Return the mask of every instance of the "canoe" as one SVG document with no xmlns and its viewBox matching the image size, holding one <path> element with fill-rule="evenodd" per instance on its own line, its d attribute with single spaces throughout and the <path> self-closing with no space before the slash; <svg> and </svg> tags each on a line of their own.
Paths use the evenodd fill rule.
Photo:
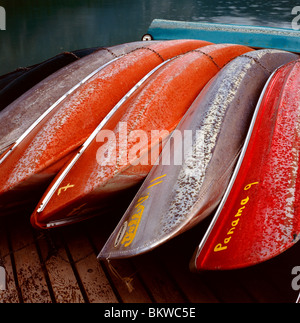
<svg viewBox="0 0 300 323">
<path fill-rule="evenodd" d="M 205 236 L 201 242 L 191 266 L 199 270 L 220 270 L 241 268 L 260 263 L 276 256 L 296 244 L 300 237 L 300 216 L 299 212 L 300 198 L 299 154 L 300 148 L 300 59 L 281 67 L 271 76 L 262 94 L 253 119 L 243 150 L 229 186 Z"/>
<path fill-rule="evenodd" d="M 33 196 L 32 191 L 37 189 L 37 195 L 41 190 L 42 185 L 46 185 L 57 173 L 72 154 L 89 136 L 95 129 L 99 123 L 116 104 L 141 78 L 164 60 L 185 52 L 209 44 L 198 40 L 175 40 L 152 44 L 144 46 L 125 55 L 120 56 L 99 67 L 78 83 L 48 108 L 45 112 L 17 141 L 2 157 L 0 161 L 1 166 L 0 171 L 0 207 L 4 208 L 14 204 L 18 199 L 18 202 L 25 200 L 26 195 Z M 46 95 L 44 90 L 42 95 Z"/>
<path fill-rule="evenodd" d="M 5 269 L 6 290 L 1 290 L 0 297 L 1 303 L 117 303 L 190 303 L 189 307 L 196 303 L 218 302 L 222 303 L 231 302 L 270 303 L 295 302 L 299 293 L 290 285 L 293 281 L 299 288 L 299 274 L 291 269 L 298 269 L 297 262 L 299 251 L 299 244 L 273 259 L 253 267 L 233 271 L 203 272 L 199 275 L 189 272 L 187 265 L 191 255 L 208 222 L 208 218 L 195 227 L 146 255 L 129 259 L 97 262 L 95 254 L 101 247 L 124 212 L 117 199 L 112 202 L 117 210 L 107 212 L 105 219 L 101 216 L 67 227 L 63 227 L 56 230 L 32 230 L 28 220 L 31 210 L 23 208 L 9 217 L 0 217 L 0 246 L 0 267 Z M 184 35 L 199 37 L 199 34 L 187 25 Z M 289 48 L 289 38 L 282 36 L 281 50 Z M 246 45 L 250 34 L 245 31 L 244 38 L 236 38 Z M 223 42 L 222 25 L 218 25 L 221 31 L 215 30 L 220 36 L 215 39 Z M 237 31 L 246 30 L 241 26 L 235 26 Z M 267 28 L 263 31 L 270 31 L 270 41 L 273 28 Z M 295 51 L 300 48 L 298 36 Z M 178 39 L 181 31 L 178 31 L 177 38 L 174 33 L 171 37 Z M 252 37 L 254 41 L 253 46 L 257 48 L 256 37 Z M 0 276 L 0 290 L 3 282 Z M 128 286 L 133 287 L 129 292 Z"/>
<path fill-rule="evenodd" d="M 21 67 L 12 72 L 1 76 L 0 79 L 0 110 L 4 109 L 8 105 L 20 96 L 47 77 L 54 73 L 60 69 L 96 51 L 107 50 L 111 50 L 98 47 L 93 47 L 95 48 L 90 48 L 61 53 L 43 62 L 36 64 L 32 66 L 25 67 Z"/>
<path fill-rule="evenodd" d="M 106 49 L 100 49 L 83 58 L 72 63 L 63 68 L 58 68 L 71 60 L 68 55 L 66 60 L 65 56 L 61 57 L 56 57 L 29 69 L 26 73 L 20 75 L 15 79 L 11 80 L 12 75 L 6 76 L 8 84 L 0 91 L 0 97 L 3 109 L 12 98 L 16 100 L 0 112 L 0 155 L 11 145 L 18 140 L 29 127 L 52 105 L 62 97 L 78 83 L 98 68 L 118 56 L 126 53 L 144 45 L 141 41 L 114 46 Z M 18 95 L 25 90 L 24 95 Z M 82 53 L 74 52 L 82 56 Z M 57 68 L 57 72 L 51 73 Z M 49 73 L 49 77 L 43 77 Z"/>
<path fill-rule="evenodd" d="M 100 125 L 99 130 L 88 139 L 89 144 L 80 157 L 70 161 L 48 188 L 31 218 L 32 225 L 42 228 L 54 227 L 88 218 L 87 212 L 97 214 L 96 210 L 105 207 L 115 198 L 114 194 L 140 183 L 148 174 L 160 152 L 159 143 L 160 139 L 164 143 L 168 136 L 174 129 L 206 83 L 229 61 L 239 55 L 252 51 L 249 47 L 238 45 L 221 44 L 206 46 L 177 57 L 161 67 L 146 80 L 137 90 L 133 92 L 107 121 Z M 107 131 L 112 131 L 112 139 L 102 145 L 98 142 L 104 142 L 104 136 L 107 136 Z M 119 139 L 124 131 L 128 140 Z M 103 136 L 102 141 L 99 136 Z"/>
<path fill-rule="evenodd" d="M 249 126 L 255 107 L 266 81 L 274 69 L 280 65 L 298 58 L 299 56 L 288 52 L 273 50 L 257 50 L 238 57 L 224 67 L 206 86 L 194 102 L 172 135 L 169 144 L 164 147 L 158 164 L 154 166 L 114 231 L 99 255 L 101 259 L 131 257 L 151 250 L 171 239 L 194 226 L 212 213 L 220 201 L 228 184 Z M 171 164 L 165 164 L 164 160 L 171 159 Z M 183 162 L 178 162 L 181 157 Z"/>
</svg>

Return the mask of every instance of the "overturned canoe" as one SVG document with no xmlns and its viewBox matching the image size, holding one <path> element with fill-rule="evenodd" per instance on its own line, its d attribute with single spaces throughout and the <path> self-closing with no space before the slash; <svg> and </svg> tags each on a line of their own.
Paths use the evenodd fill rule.
<svg viewBox="0 0 300 323">
<path fill-rule="evenodd" d="M 10 73 L 0 76 L 0 110 L 2 110 L 11 103 L 23 94 L 32 88 L 37 84 L 60 69 L 96 51 L 109 50 L 109 48 L 97 47 L 84 49 L 69 52 L 64 52 L 42 62 L 31 66 L 18 68 L 18 69 Z M 136 42 L 137 46 L 140 42 Z"/>
<path fill-rule="evenodd" d="M 146 46 L 141 42 L 134 42 L 101 49 L 58 70 L 39 82 L 0 112 L 0 156 L 7 148 L 18 140 L 23 134 L 43 113 L 77 84 L 83 80 L 94 71 L 114 58 L 127 53 L 139 47 Z M 38 77 L 43 77 L 41 69 L 48 73 L 50 63 L 53 64 L 53 59 L 27 72 L 26 75 L 22 75 L 2 89 L 0 93 L 0 97 L 2 104 L 8 102 L 11 98 L 22 86 L 29 86 Z M 54 61 L 56 68 L 58 61 Z M 50 72 L 55 68 L 51 66 Z"/>
<path fill-rule="evenodd" d="M 174 41 L 160 42 L 136 49 L 127 54 L 118 57 L 101 66 L 78 83 L 70 90 L 56 101 L 17 141 L 2 157 L 0 161 L 0 207 L 4 208 L 14 204 L 17 199 L 19 203 L 24 200 L 26 194 L 33 197 L 32 190 L 41 191 L 41 185 L 48 184 L 72 154 L 89 136 L 101 121 L 120 99 L 146 74 L 166 59 L 208 44 L 209 43 L 196 40 L 176 40 Z M 16 199 L 16 194 L 21 195 Z"/>
<path fill-rule="evenodd" d="M 299 211 L 300 199 L 299 153 L 300 149 L 300 60 L 281 67 L 271 76 L 258 105 L 242 152 L 230 183 L 210 226 L 197 251 L 191 263 L 191 267 L 201 270 L 219 270 L 239 268 L 260 263 L 278 255 L 295 244 L 300 239 L 300 215 Z"/>
<path fill-rule="evenodd" d="M 229 181 L 240 150 L 244 141 L 255 106 L 266 81 L 274 69 L 280 65 L 296 59 L 297 55 L 286 52 L 274 50 L 260 50 L 242 55 L 231 62 L 223 68 L 221 72 L 208 83 L 186 114 L 182 121 L 172 135 L 168 145 L 164 147 L 158 165 L 154 166 L 117 227 L 100 253 L 98 258 L 120 258 L 133 256 L 149 251 L 193 226 L 210 214 L 216 208 L 224 193 Z"/>
<path fill-rule="evenodd" d="M 32 214 L 32 222 L 34 226 L 45 227 L 56 226 L 81 220 L 87 217 L 86 213 L 92 211 L 96 214 L 95 209 L 102 209 L 111 199 L 113 194 L 138 184 L 147 176 L 160 151 L 159 143 L 161 139 L 163 143 L 176 126 L 206 83 L 232 58 L 252 50 L 247 46 L 224 44 L 206 46 L 177 57 L 161 67 L 147 78 L 141 86 L 129 96 L 108 120 L 103 122 L 89 140 L 89 144 L 78 160 L 78 155 L 66 165 L 64 169 L 49 187 L 36 211 Z M 110 137 L 107 143 L 103 143 L 106 136 Z M 109 135 L 107 131 L 113 131 Z"/>
</svg>

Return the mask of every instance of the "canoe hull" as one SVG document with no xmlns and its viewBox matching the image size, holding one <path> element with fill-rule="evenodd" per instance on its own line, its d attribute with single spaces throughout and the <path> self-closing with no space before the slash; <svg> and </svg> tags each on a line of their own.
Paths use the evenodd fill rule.
<svg viewBox="0 0 300 323">
<path fill-rule="evenodd" d="M 189 110 L 177 129 L 182 133 L 186 130 L 192 130 L 193 136 L 192 143 L 186 153 L 182 165 L 162 165 L 154 166 L 132 203 L 100 254 L 101 258 L 117 258 L 130 257 L 150 250 L 158 246 L 190 228 L 212 213 L 220 201 L 226 189 L 248 129 L 254 109 L 262 89 L 272 70 L 284 63 L 295 59 L 299 56 L 290 53 L 270 50 L 263 50 L 245 54 L 237 58 L 227 65 L 204 89 Z M 162 152 L 161 161 L 166 154 L 173 156 L 180 150 L 175 144 L 171 151 Z M 139 224 L 135 227 L 130 225 L 136 217 Z M 123 238 L 116 243 L 116 238 L 123 234 Z"/>
<path fill-rule="evenodd" d="M 0 193 L 4 194 L 9 191 L 16 190 L 23 186 L 23 182 L 31 183 L 30 177 L 38 175 L 64 158 L 69 155 L 83 143 L 112 108 L 145 74 L 164 60 L 182 53 L 206 45 L 207 42 L 192 40 L 178 40 L 167 42 L 151 43 L 142 47 L 134 45 L 134 50 L 102 66 L 93 73 L 76 85 L 65 95 L 50 107 L 46 114 L 16 146 L 6 159 L 2 159 L 1 168 Z M 85 117 L 92 114 L 93 118 Z"/>
<path fill-rule="evenodd" d="M 195 256 L 192 266 L 199 270 L 211 270 L 240 268 L 256 264 L 267 260 L 279 254 L 293 245 L 299 240 L 300 223 L 299 218 L 299 191 L 300 187 L 299 164 L 299 121 L 300 85 L 299 81 L 300 69 L 300 61 L 285 65 L 272 76 L 257 108 L 257 116 L 253 120 L 249 135 L 249 140 L 246 144 L 230 185 L 213 220 L 211 225 L 200 245 Z"/>
<path fill-rule="evenodd" d="M 101 49 L 83 58 L 72 63 L 52 74 L 34 86 L 22 95 L 0 112 L 0 155 L 9 146 L 18 140 L 21 135 L 53 104 L 79 82 L 100 66 L 108 62 L 117 56 L 122 55 L 144 45 L 143 42 L 135 42 L 126 44 L 114 46 L 107 49 Z"/>
<path fill-rule="evenodd" d="M 98 196 L 99 206 L 106 199 L 106 195 L 125 190 L 129 187 L 137 185 L 142 181 L 152 168 L 151 152 L 159 143 L 160 136 L 153 136 L 153 131 L 171 133 L 206 83 L 232 58 L 252 50 L 248 47 L 237 45 L 221 45 L 206 46 L 176 58 L 166 64 L 156 71 L 120 108 L 123 112 L 118 111 L 103 127 L 101 131 L 112 130 L 118 139 L 121 132 L 119 125 L 123 123 L 127 126 L 125 131 L 129 139 L 134 133 L 143 131 L 144 135 L 151 139 L 151 143 L 139 144 L 140 155 L 148 157 L 146 163 L 141 165 L 139 159 L 134 153 L 135 159 L 131 157 L 131 151 L 135 149 L 136 139 L 127 140 L 125 152 L 117 149 L 115 158 L 114 148 L 123 145 L 119 138 L 114 145 L 109 142 L 104 148 L 99 144 L 99 140 L 94 140 L 71 169 L 60 184 L 60 187 L 66 187 L 70 182 L 74 187 L 61 197 L 54 194 L 43 211 L 34 213 L 35 223 L 40 222 L 40 226 L 52 220 L 73 215 L 73 209 L 77 209 L 81 205 L 89 205 L 94 196 Z M 106 150 L 108 145 L 113 150 L 109 153 L 114 159 L 109 160 L 105 157 L 95 158 L 101 149 Z M 80 171 L 81 177 L 76 176 Z M 121 159 L 127 157 L 125 162 Z"/>
</svg>

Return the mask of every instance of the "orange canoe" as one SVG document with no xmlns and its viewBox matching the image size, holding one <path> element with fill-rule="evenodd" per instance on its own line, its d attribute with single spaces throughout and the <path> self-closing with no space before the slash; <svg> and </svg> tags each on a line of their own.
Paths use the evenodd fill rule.
<svg viewBox="0 0 300 323">
<path fill-rule="evenodd" d="M 145 42 L 131 42 L 106 48 L 102 48 L 58 70 L 38 83 L 3 109 L 0 113 L 0 156 L 3 153 L 22 136 L 25 131 L 50 107 L 58 100 L 71 90 L 78 83 L 83 80 L 100 67 L 117 57 L 128 53 L 140 47 L 145 46 Z M 0 92 L 0 99 L 2 104 L 2 99 L 6 102 L 6 94 Z M 10 89 L 14 88 L 14 84 Z"/>
<path fill-rule="evenodd" d="M 160 150 L 159 141 L 164 141 L 174 129 L 206 83 L 229 61 L 235 57 L 252 50 L 247 46 L 225 44 L 206 46 L 202 48 L 177 57 L 160 67 L 135 90 L 114 112 L 109 118 L 99 125 L 98 130 L 89 138 L 88 143 L 74 159 L 69 162 L 47 190 L 40 204 L 33 214 L 31 219 L 33 225 L 42 228 L 62 225 L 87 218 L 92 210 L 94 215 L 96 209 L 106 208 L 112 202 L 111 198 L 117 198 L 114 194 L 137 184 L 146 177 L 157 157 Z M 108 138 L 108 142 L 104 142 L 104 137 Z"/>
<path fill-rule="evenodd" d="M 22 139 L 5 154 L 1 156 L 0 165 L 0 207 L 3 211 L 13 205 L 34 196 L 40 198 L 43 184 L 47 185 L 53 178 L 72 154 L 90 135 L 106 115 L 135 84 L 150 71 L 165 60 L 175 56 L 211 43 L 197 40 L 172 40 L 148 45 L 117 58 L 104 65 L 79 83 L 52 106 L 32 128 L 23 135 Z"/>
</svg>

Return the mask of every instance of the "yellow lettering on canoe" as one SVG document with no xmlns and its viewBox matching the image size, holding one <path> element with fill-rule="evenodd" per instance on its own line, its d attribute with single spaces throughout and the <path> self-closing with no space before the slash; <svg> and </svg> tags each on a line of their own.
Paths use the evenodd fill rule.
<svg viewBox="0 0 300 323">
<path fill-rule="evenodd" d="M 121 243 L 124 247 L 128 247 L 133 241 L 136 235 L 142 216 L 145 208 L 143 204 L 149 197 L 149 193 L 146 194 L 146 195 L 139 198 L 135 206 L 134 207 L 134 213 L 130 218 L 128 221 L 126 231 L 123 238 L 119 237 L 121 238 L 116 239 L 115 247 L 119 244 L 119 240 L 122 238 Z M 163 175 L 158 177 L 150 181 L 151 184 L 146 188 L 148 189 L 160 184 L 163 182 L 162 178 L 166 177 L 166 174 Z"/>
<path fill-rule="evenodd" d="M 165 174 L 152 180 L 151 183 L 152 183 L 158 180 L 159 179 L 163 178 L 167 175 Z M 147 187 L 148 188 L 150 188 L 157 185 L 162 183 L 163 181 L 164 180 L 157 182 Z"/>
<path fill-rule="evenodd" d="M 223 239 L 223 243 L 218 243 L 214 248 L 214 252 L 218 252 L 226 250 L 230 242 L 232 237 L 234 236 L 235 230 L 239 223 L 239 222 L 244 210 L 245 210 L 246 206 L 250 199 L 248 195 L 247 197 L 241 200 L 240 205 L 241 206 L 238 210 L 234 216 L 234 218 L 238 218 L 231 222 L 231 226 L 227 233 L 226 237 Z M 255 185 L 259 184 L 259 182 L 255 182 L 250 184 L 249 184 L 244 187 L 244 191 L 248 191 L 253 185 Z"/>
<path fill-rule="evenodd" d="M 128 247 L 133 241 L 136 235 L 142 216 L 145 208 L 143 204 L 149 197 L 149 192 L 147 195 L 140 198 L 139 199 L 136 204 L 134 208 L 135 209 L 135 213 L 133 214 L 128 222 L 128 224 L 126 232 L 121 242 L 121 243 L 124 247 Z"/>
<path fill-rule="evenodd" d="M 249 184 L 245 186 L 244 190 L 248 190 L 254 185 L 260 184 L 258 183 L 260 182 L 255 182 L 250 184 Z"/>
<path fill-rule="evenodd" d="M 65 186 L 60 188 L 59 189 L 57 195 L 59 196 L 63 190 L 65 193 L 67 189 L 72 188 L 76 185 L 71 185 L 70 183 Z"/>
</svg>

